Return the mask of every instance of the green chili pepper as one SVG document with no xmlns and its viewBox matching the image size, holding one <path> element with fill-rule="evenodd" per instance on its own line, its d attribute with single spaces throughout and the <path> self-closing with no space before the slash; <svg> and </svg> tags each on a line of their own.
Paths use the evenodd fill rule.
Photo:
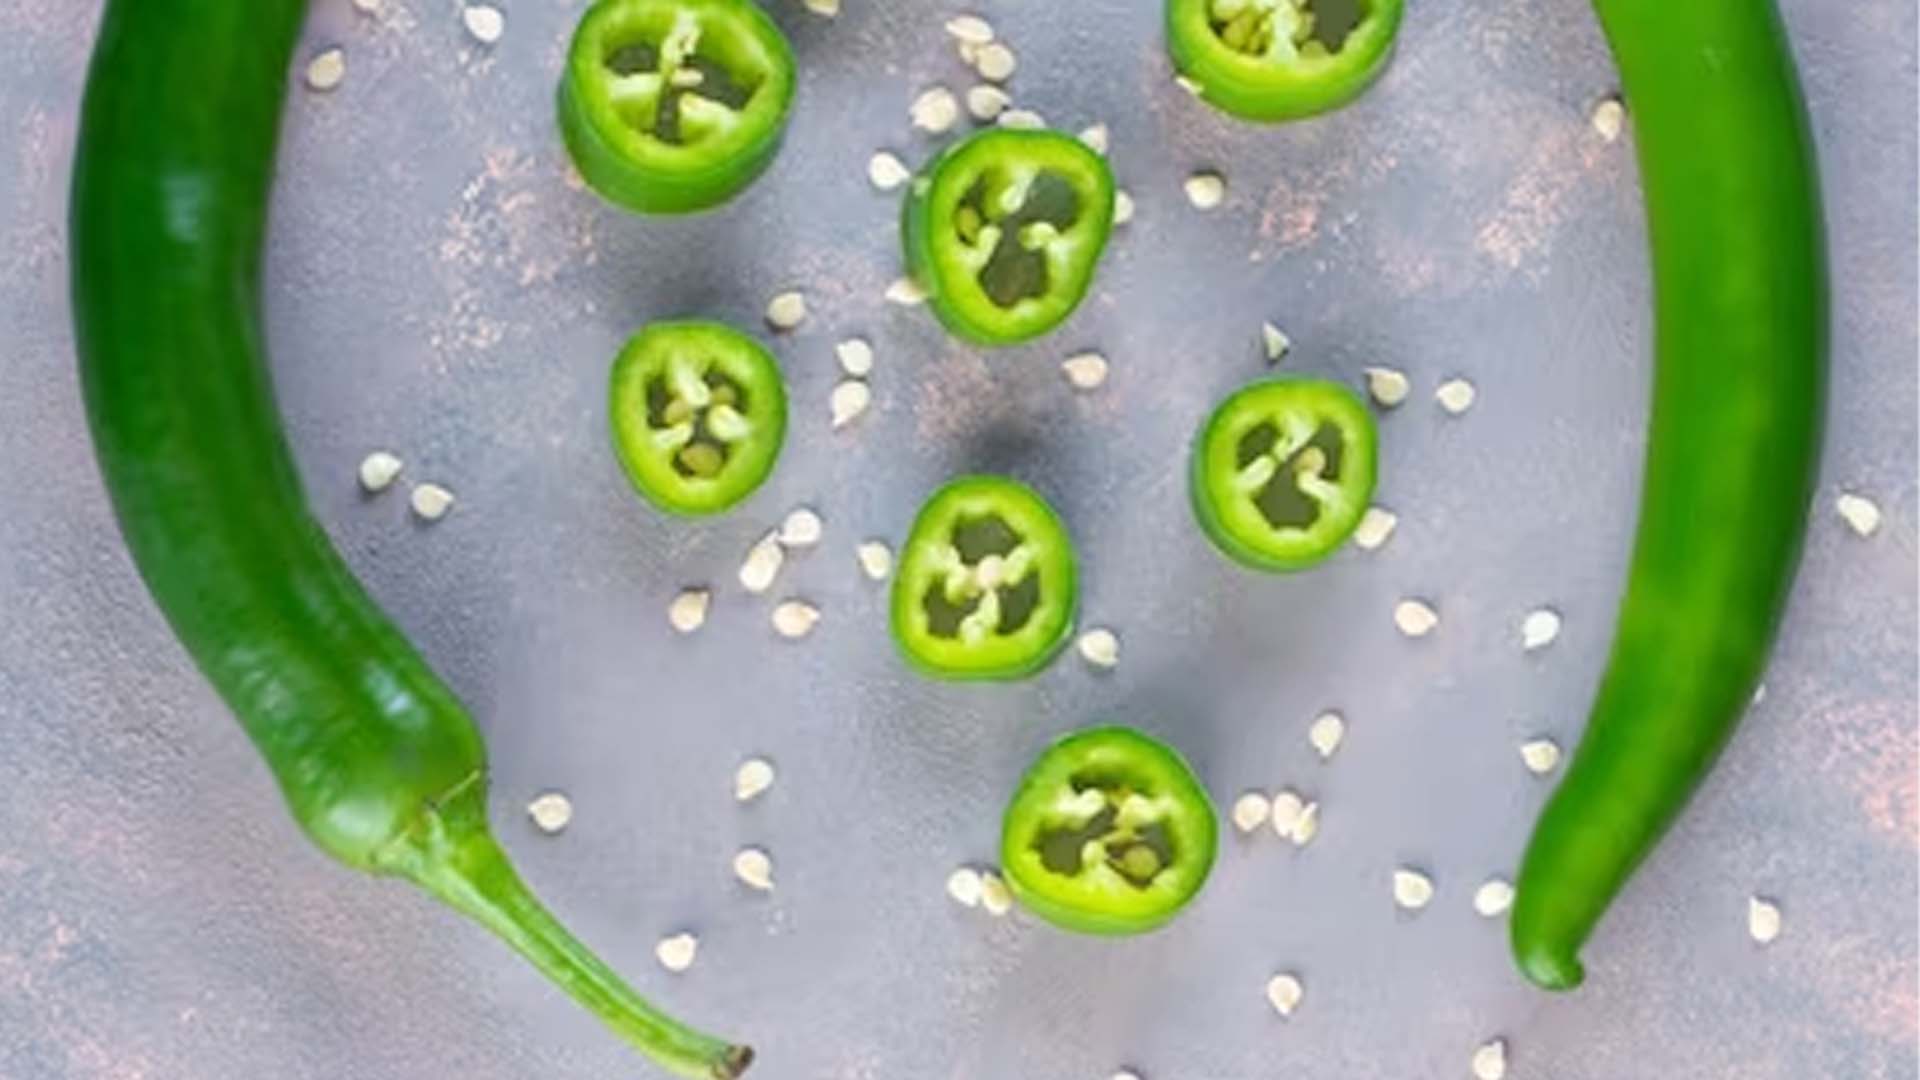
<svg viewBox="0 0 1920 1080">
<path fill-rule="evenodd" d="M 1356 14 L 1339 25 L 1320 15 L 1315 0 L 1167 0 L 1166 33 L 1175 68 L 1194 83 L 1200 97 L 1231 114 L 1254 121 L 1282 121 L 1302 118 L 1343 106 L 1364 91 L 1387 66 L 1403 14 L 1403 0 L 1355 0 Z"/>
<path fill-rule="evenodd" d="M 1005 345 L 1032 339 L 1060 325 L 1080 303 L 1089 287 L 1112 226 L 1115 186 L 1105 159 L 1072 137 L 1048 131 L 997 128 L 980 131 L 946 149 L 912 185 L 903 210 L 903 236 L 908 269 L 924 288 L 936 316 L 952 333 L 982 344 Z"/>
<path fill-rule="evenodd" d="M 1231 394 L 1207 419 L 1193 447 L 1190 486 L 1192 506 L 1205 533 L 1223 553 L 1248 566 L 1266 570 L 1297 570 L 1321 561 L 1339 547 L 1357 527 L 1375 488 L 1377 462 L 1377 427 L 1362 401 L 1348 388 L 1324 380 L 1276 378 L 1255 382 Z"/>
<path fill-rule="evenodd" d="M 1027 771 L 1005 811 L 1001 847 L 1002 867 L 1014 896 L 1039 916 L 1067 930 L 1117 936 L 1147 931 L 1167 923 L 1197 895 L 1209 875 L 1217 850 L 1217 821 L 1211 801 L 1185 761 L 1174 750 L 1137 731 L 1123 727 L 1100 727 L 1069 734 L 1045 751 Z"/>
<path fill-rule="evenodd" d="M 711 321 L 652 323 L 630 340 L 613 364 L 609 413 L 616 452 L 634 488 L 662 510 L 684 515 L 713 514 L 731 507 L 755 491 L 771 472 L 782 445 L 786 422 L 786 401 L 779 368 L 771 354 L 756 341 L 727 326 Z"/>
<path fill-rule="evenodd" d="M 766 170 L 778 151 L 795 88 L 795 65 L 788 43 L 772 20 L 752 0 L 599 0 L 585 13 L 574 35 L 559 92 L 559 125 L 574 163 L 590 185 L 609 201 L 643 213 L 678 213 L 710 208 L 734 196 Z"/>
<path fill-rule="evenodd" d="M 687 1028 L 641 998 L 539 906 L 488 831 L 485 756 L 481 736 L 459 703 L 360 587 L 308 511 L 273 402 L 259 318 L 260 255 L 287 67 L 305 8 L 303 0 L 110 0 L 100 24 L 77 141 L 70 221 L 73 311 L 85 403 L 105 483 L 137 566 L 182 643 L 236 714 L 271 769 L 296 820 L 317 845 L 352 868 L 408 878 L 500 936 L 612 1028 L 676 1075 L 712 1079 L 738 1076 L 751 1052 Z"/>
<path fill-rule="evenodd" d="M 922 507 L 903 548 L 891 598 L 893 635 L 905 658 L 925 674 L 954 680 L 996 680 L 1018 678 L 1041 669 L 1056 656 L 1071 631 L 1077 603 L 1076 562 L 1065 526 L 1038 494 L 1014 480 L 989 476 L 964 476 L 945 485 Z"/>
<path fill-rule="evenodd" d="M 1520 970 L 1543 988 L 1571 988 L 1583 978 L 1577 953 L 1620 888 L 1672 822 L 1722 749 L 1752 698 L 1794 577 L 1815 484 L 1825 393 L 1828 292 L 1814 148 L 1789 49 L 1777 12 L 1767 0 L 1599 0 L 1595 5 L 1619 65 L 1634 122 L 1654 258 L 1656 358 L 1652 409 L 1637 539 L 1611 654 L 1582 742 L 1535 829 L 1519 877 L 1510 935 Z"/>
</svg>

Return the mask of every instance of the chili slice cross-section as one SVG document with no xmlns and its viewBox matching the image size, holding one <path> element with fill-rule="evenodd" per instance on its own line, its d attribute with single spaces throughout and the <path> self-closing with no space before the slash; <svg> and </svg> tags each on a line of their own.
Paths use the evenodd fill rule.
<svg viewBox="0 0 1920 1080">
<path fill-rule="evenodd" d="M 1210 416 L 1197 438 L 1192 457 L 1191 498 L 1198 521 L 1217 548 L 1242 564 L 1265 570 L 1296 570 L 1325 559 L 1353 533 L 1366 509 L 1377 479 L 1377 429 L 1363 402 L 1348 388 L 1326 380 L 1278 378 L 1255 382 L 1231 394 Z"/>
<path fill-rule="evenodd" d="M 780 371 L 772 355 L 756 341 L 723 324 L 701 321 L 651 323 L 629 341 L 612 366 L 610 418 L 616 452 L 633 486 L 660 509 L 682 515 L 712 514 L 730 508 L 753 492 L 768 477 L 782 446 L 786 423 L 786 401 Z"/>
<path fill-rule="evenodd" d="M 1001 864 L 1014 895 L 1032 911 L 1061 928 L 1085 933 L 1113 935 L 1140 933 L 1167 923 L 1198 894 L 1209 874 L 1217 851 L 1217 821 L 1211 800 L 1184 760 L 1171 748 L 1135 730 L 1118 726 L 1086 729 L 1064 737 L 1043 753 L 1027 771 L 1006 809 L 1002 837 Z"/>
<path fill-rule="evenodd" d="M 911 187 L 903 211 L 904 248 L 910 272 L 926 291 L 936 316 L 952 333 L 981 344 L 1002 345 L 1028 340 L 1055 328 L 1077 307 L 1087 291 L 1111 231 L 1115 188 L 1106 160 L 1073 137 L 1050 131 L 988 128 L 948 148 Z"/>
<path fill-rule="evenodd" d="M 559 93 L 559 124 L 572 159 L 587 182 L 607 200 L 642 213 L 677 213 L 704 209 L 726 201 L 761 175 L 777 153 L 795 88 L 795 65 L 788 43 L 772 20 L 751 0 L 599 0 L 584 15 L 573 38 Z"/>
<path fill-rule="evenodd" d="M 1041 497 L 1015 480 L 992 476 L 966 476 L 951 481 L 932 496 L 919 513 L 903 550 L 892 594 L 892 632 L 905 658 L 925 674 L 953 680 L 1017 679 L 1043 668 L 1058 652 L 1071 631 L 1077 602 L 1076 564 L 1066 527 Z"/>
<path fill-rule="evenodd" d="M 1344 105 L 1365 90 L 1386 67 L 1401 22 L 1404 0 L 1350 0 L 1342 6 L 1325 0 L 1168 0 L 1166 11 L 1168 45 L 1177 69 L 1196 84 L 1199 96 L 1230 114 L 1256 121 L 1284 121 L 1313 115 Z"/>
</svg>

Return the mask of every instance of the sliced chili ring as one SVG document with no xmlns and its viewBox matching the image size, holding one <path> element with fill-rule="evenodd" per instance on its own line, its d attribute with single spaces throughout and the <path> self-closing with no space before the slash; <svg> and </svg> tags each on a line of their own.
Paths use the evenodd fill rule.
<svg viewBox="0 0 1920 1080">
<path fill-rule="evenodd" d="M 909 271 L 925 290 L 935 314 L 952 333 L 979 343 L 999 345 L 1025 341 L 1049 331 L 1066 319 L 1085 296 L 1111 231 L 1116 187 L 1105 159 L 1072 137 L 1052 131 L 996 128 L 980 131 L 946 149 L 911 187 L 903 210 L 903 238 Z"/>
<path fill-rule="evenodd" d="M 1377 78 L 1389 60 L 1403 14 L 1404 0 L 1356 0 L 1352 21 L 1322 18 L 1314 0 L 1167 0 L 1166 32 L 1175 67 L 1197 86 L 1199 96 L 1230 114 L 1256 121 L 1283 121 L 1314 115 L 1350 102 Z"/>
<path fill-rule="evenodd" d="M 1003 822 L 1001 860 L 1006 879 L 1016 897 L 1028 908 L 1061 928 L 1085 933 L 1113 935 L 1140 933 L 1167 923 L 1201 891 L 1216 856 L 1218 827 L 1213 803 L 1183 758 L 1171 748 L 1135 730 L 1117 726 L 1086 729 L 1059 739 L 1030 766 L 1010 801 Z"/>
<path fill-rule="evenodd" d="M 1202 528 L 1220 551 L 1247 565 L 1266 570 L 1296 570 L 1324 560 L 1354 532 L 1370 502 L 1377 475 L 1377 427 L 1360 397 L 1340 384 L 1318 379 L 1276 378 L 1255 382 L 1231 394 L 1209 417 L 1194 444 L 1190 482 L 1192 503 Z"/>
<path fill-rule="evenodd" d="M 786 424 L 786 398 L 780 370 L 773 356 L 760 343 L 723 324 L 703 320 L 650 323 L 627 343 L 612 366 L 610 416 L 616 454 L 636 490 L 662 510 L 681 515 L 715 514 L 751 495 L 769 475 L 782 447 Z"/>
<path fill-rule="evenodd" d="M 751 0 L 599 0 L 585 13 L 574 35 L 559 93 L 559 122 L 570 155 L 585 180 L 606 199 L 638 212 L 675 213 L 704 209 L 725 201 L 760 176 L 777 153 L 795 89 L 795 64 L 787 40 L 770 18 Z"/>
<path fill-rule="evenodd" d="M 1077 604 L 1076 562 L 1065 526 L 1041 496 L 1014 480 L 993 476 L 963 476 L 942 487 L 922 506 L 902 551 L 891 598 L 893 636 L 906 659 L 926 675 L 955 680 L 994 680 L 1015 678 L 1036 672 L 1055 657 L 1071 632 Z"/>
</svg>

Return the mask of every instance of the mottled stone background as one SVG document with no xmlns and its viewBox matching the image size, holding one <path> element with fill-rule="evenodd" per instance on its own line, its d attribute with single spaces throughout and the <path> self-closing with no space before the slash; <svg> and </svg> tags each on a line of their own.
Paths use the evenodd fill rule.
<svg viewBox="0 0 1920 1080">
<path fill-rule="evenodd" d="M 1515 742 L 1538 731 L 1575 739 L 1609 633 L 1637 487 L 1648 371 L 1646 258 L 1631 141 L 1601 142 L 1586 119 L 1615 76 L 1593 19 L 1578 0 L 1414 0 L 1394 67 L 1362 102 L 1325 120 L 1265 130 L 1223 120 L 1173 87 L 1150 0 L 979 3 L 1020 52 L 1015 97 L 1065 127 L 1107 122 L 1116 169 L 1139 203 L 1082 313 L 1044 342 L 991 355 L 947 341 L 924 313 L 882 303 L 895 266 L 895 205 L 862 176 L 876 146 L 922 160 L 934 144 L 906 129 L 906 104 L 929 83 L 968 84 L 931 1 L 851 0 L 837 21 L 776 3 L 804 69 L 788 149 L 762 183 L 719 214 L 666 222 L 620 216 L 571 184 L 550 121 L 552 85 L 580 0 L 509 0 L 506 37 L 489 50 L 465 39 L 454 0 L 389 0 L 377 19 L 319 0 L 302 52 L 343 45 L 347 80 L 331 95 L 292 92 L 266 277 L 278 390 L 316 510 L 368 583 L 472 706 L 492 740 L 497 826 L 534 884 L 617 967 L 678 1011 L 757 1043 L 768 1080 L 1097 1080 L 1127 1062 L 1153 1080 L 1456 1078 L 1481 1039 L 1507 1036 L 1516 1079 L 1913 1077 L 1916 1053 L 1916 369 L 1915 6 L 1902 0 L 1787 2 L 1824 160 L 1835 282 L 1832 427 L 1805 567 L 1765 696 L 1714 778 L 1592 943 L 1589 986 L 1566 998 L 1529 991 L 1468 899 L 1483 876 L 1510 870 L 1546 786 L 1521 770 Z M 637 1059 L 487 937 L 401 887 L 344 873 L 302 843 L 254 754 L 170 638 L 125 557 L 94 472 L 77 398 L 65 297 L 64 192 L 94 0 L 0 0 L 0 847 L 0 1075 L 10 1080 L 509 1080 L 650 1075 Z M 1017 772 L 1053 734 L 1100 717 L 1134 722 L 1179 744 L 1219 797 L 1291 783 L 1323 801 L 1323 831 L 1307 851 L 1231 836 L 1203 900 L 1163 934 L 1098 942 L 956 908 L 940 885 L 956 862 L 991 859 L 1001 802 Z M 1087 620 L 1122 632 L 1122 667 L 1101 678 L 1073 659 L 1014 687 L 944 687 L 907 676 L 889 651 L 881 592 L 858 576 L 851 548 L 869 534 L 898 539 L 921 495 L 959 468 L 1011 469 L 1052 495 L 1081 542 Z M 1263 318 L 1294 336 L 1289 368 L 1353 379 L 1372 362 L 1409 370 L 1416 396 L 1384 421 L 1383 500 L 1403 516 L 1389 545 L 1285 580 L 1232 572 L 1199 540 L 1183 504 L 1184 443 L 1211 401 L 1257 372 Z M 815 317 L 779 344 L 797 411 L 787 454 L 763 494 L 720 521 L 666 522 L 628 494 L 602 433 L 606 362 L 637 323 L 674 312 L 751 322 L 782 287 L 806 289 Z M 803 500 L 827 517 L 826 545 L 791 562 L 781 585 L 826 611 L 811 641 L 782 645 L 731 575 L 753 538 Z M 375 446 L 460 495 L 449 520 L 416 527 L 399 495 L 362 499 L 352 469 Z M 825 424 L 834 340 L 856 332 L 876 343 L 875 411 L 838 435 Z M 697 581 L 721 587 L 708 629 L 678 640 L 663 619 L 668 598 Z M 1395 915 L 1387 875 L 1404 861 L 1432 871 L 1439 896 L 1418 918 Z M 548 786 L 573 795 L 577 822 L 560 838 L 536 836 L 519 808 Z M 730 771 L 750 751 L 778 760 L 779 786 L 746 810 L 730 799 Z M 1055 362 L 1089 346 L 1108 352 L 1115 375 L 1097 395 L 1072 394 Z M 727 870 L 742 842 L 774 852 L 779 891 L 748 896 Z M 1304 727 L 1324 707 L 1347 712 L 1351 738 L 1329 766 L 1311 757 Z M 1427 641 L 1401 640 L 1388 615 L 1406 593 L 1430 597 L 1445 621 Z M 650 957 L 658 936 L 684 927 L 704 941 L 692 972 L 668 977 Z M 1179 180 L 1200 166 L 1225 172 L 1228 202 L 1205 217 L 1185 205 Z M 1566 613 L 1558 644 L 1523 656 L 1518 619 L 1542 602 Z M 1877 498 L 1886 524 L 1863 541 L 1830 508 L 1842 488 Z M 1745 934 L 1751 892 L 1779 898 L 1787 931 L 1764 951 Z M 1261 986 L 1279 968 L 1303 975 L 1307 1001 L 1289 1022 L 1269 1010 Z M 1460 420 L 1439 414 L 1432 387 L 1458 373 L 1478 383 L 1480 403 Z"/>
</svg>

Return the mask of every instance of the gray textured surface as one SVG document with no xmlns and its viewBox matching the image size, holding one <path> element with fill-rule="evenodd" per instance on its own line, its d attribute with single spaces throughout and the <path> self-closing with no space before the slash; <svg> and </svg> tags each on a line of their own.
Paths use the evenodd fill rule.
<svg viewBox="0 0 1920 1080">
<path fill-rule="evenodd" d="M 347 82 L 330 96 L 293 92 L 268 269 L 271 336 L 281 400 L 318 513 L 374 590 L 472 705 L 494 748 L 496 823 L 534 885 L 608 958 L 677 1011 L 757 1044 L 768 1080 L 1095 1079 L 1128 1062 L 1154 1080 L 1460 1077 L 1482 1038 L 1508 1036 L 1518 1079 L 1912 1077 L 1915 1062 L 1915 8 L 1906 2 L 1788 3 L 1824 157 L 1836 279 L 1833 427 L 1805 568 L 1765 698 L 1696 804 L 1597 937 L 1586 990 L 1555 999 L 1525 989 L 1468 897 L 1485 874 L 1509 871 L 1545 786 L 1521 771 L 1514 744 L 1537 730 L 1573 740 L 1607 640 L 1636 489 L 1647 378 L 1647 283 L 1631 142 L 1600 143 L 1584 117 L 1614 76 L 1593 20 L 1576 0 L 1414 3 L 1396 64 L 1373 94 L 1331 119 L 1270 131 L 1228 123 L 1173 88 L 1146 0 L 982 3 L 1022 55 L 1016 97 L 1061 125 L 1110 124 L 1117 172 L 1140 204 L 1081 315 L 1038 345 L 983 356 L 879 297 L 896 270 L 894 204 L 865 186 L 864 159 L 883 143 L 918 161 L 931 145 L 906 131 L 905 105 L 927 83 L 966 84 L 930 1 L 852 0 L 836 22 L 778 5 L 805 69 L 788 150 L 765 180 L 725 212 L 683 222 L 627 219 L 568 186 L 549 118 L 550 89 L 578 2 L 518 0 L 497 49 L 471 48 L 450 0 L 393 0 L 377 21 L 321 0 L 307 40 L 348 49 Z M 0 0 L 0 854 L 0 1075 L 10 1080 L 615 1077 L 648 1070 L 492 941 L 401 887 L 344 873 L 300 842 L 257 759 L 167 635 L 120 548 L 91 463 L 72 372 L 60 214 L 93 1 Z M 1223 804 L 1244 788 L 1295 785 L 1324 801 L 1324 830 L 1306 852 L 1231 836 L 1203 900 L 1163 934 L 1095 942 L 955 908 L 940 886 L 953 864 L 991 857 L 1000 802 L 1018 771 L 1053 734 L 1101 717 L 1138 723 L 1183 747 Z M 1015 687 L 950 687 L 909 678 L 888 650 L 880 590 L 858 577 L 851 547 L 869 534 L 898 539 L 920 495 L 957 469 L 1011 469 L 1053 496 L 1082 544 L 1086 620 L 1120 629 L 1125 661 L 1101 678 L 1072 658 Z M 1262 318 L 1293 334 L 1292 368 L 1349 378 L 1376 361 L 1412 372 L 1416 396 L 1384 422 L 1383 500 L 1403 516 L 1388 547 L 1285 580 L 1232 572 L 1203 545 L 1181 505 L 1185 440 L 1211 401 L 1257 372 Z M 670 524 L 629 497 L 601 433 L 605 363 L 637 323 L 687 311 L 754 323 L 768 295 L 804 287 L 816 317 L 779 344 L 797 413 L 786 457 L 762 494 L 722 521 Z M 781 585 L 826 609 L 814 639 L 785 646 L 731 577 L 749 542 L 798 502 L 823 510 L 828 542 L 791 563 Z M 419 529 L 398 497 L 360 498 L 352 467 L 379 446 L 460 494 L 450 520 Z M 854 332 L 877 344 L 876 411 L 844 434 L 826 430 L 832 341 Z M 1440 895 L 1419 918 L 1396 917 L 1386 878 L 1404 860 L 1430 869 Z M 709 628 L 677 640 L 662 613 L 681 585 L 720 586 Z M 561 838 L 536 837 L 519 808 L 543 787 L 571 792 L 579 816 Z M 731 850 L 751 841 L 775 853 L 779 891 L 747 896 L 727 873 Z M 1091 397 L 1069 392 L 1054 362 L 1091 345 L 1113 358 L 1114 380 Z M 778 760 L 779 786 L 745 810 L 729 797 L 730 770 L 749 751 Z M 1869 541 L 1848 534 L 1830 510 L 1842 487 L 1873 494 L 1888 518 Z M 1431 597 L 1445 621 L 1428 641 L 1400 640 L 1388 615 L 1402 594 Z M 1306 721 L 1327 706 L 1350 717 L 1349 744 L 1326 766 L 1305 745 Z M 657 936 L 686 926 L 703 936 L 697 967 L 670 978 L 650 958 Z M 1185 206 L 1178 181 L 1202 165 L 1229 177 L 1229 202 L 1208 217 Z M 1788 929 L 1764 952 L 1745 938 L 1751 891 L 1780 898 Z M 1567 615 L 1559 643 L 1523 657 L 1517 620 L 1540 602 Z M 1264 979 L 1282 967 L 1304 975 L 1307 1003 L 1284 1023 L 1262 1001 Z M 1431 404 L 1434 384 L 1458 372 L 1478 382 L 1481 403 L 1454 421 Z"/>
</svg>

